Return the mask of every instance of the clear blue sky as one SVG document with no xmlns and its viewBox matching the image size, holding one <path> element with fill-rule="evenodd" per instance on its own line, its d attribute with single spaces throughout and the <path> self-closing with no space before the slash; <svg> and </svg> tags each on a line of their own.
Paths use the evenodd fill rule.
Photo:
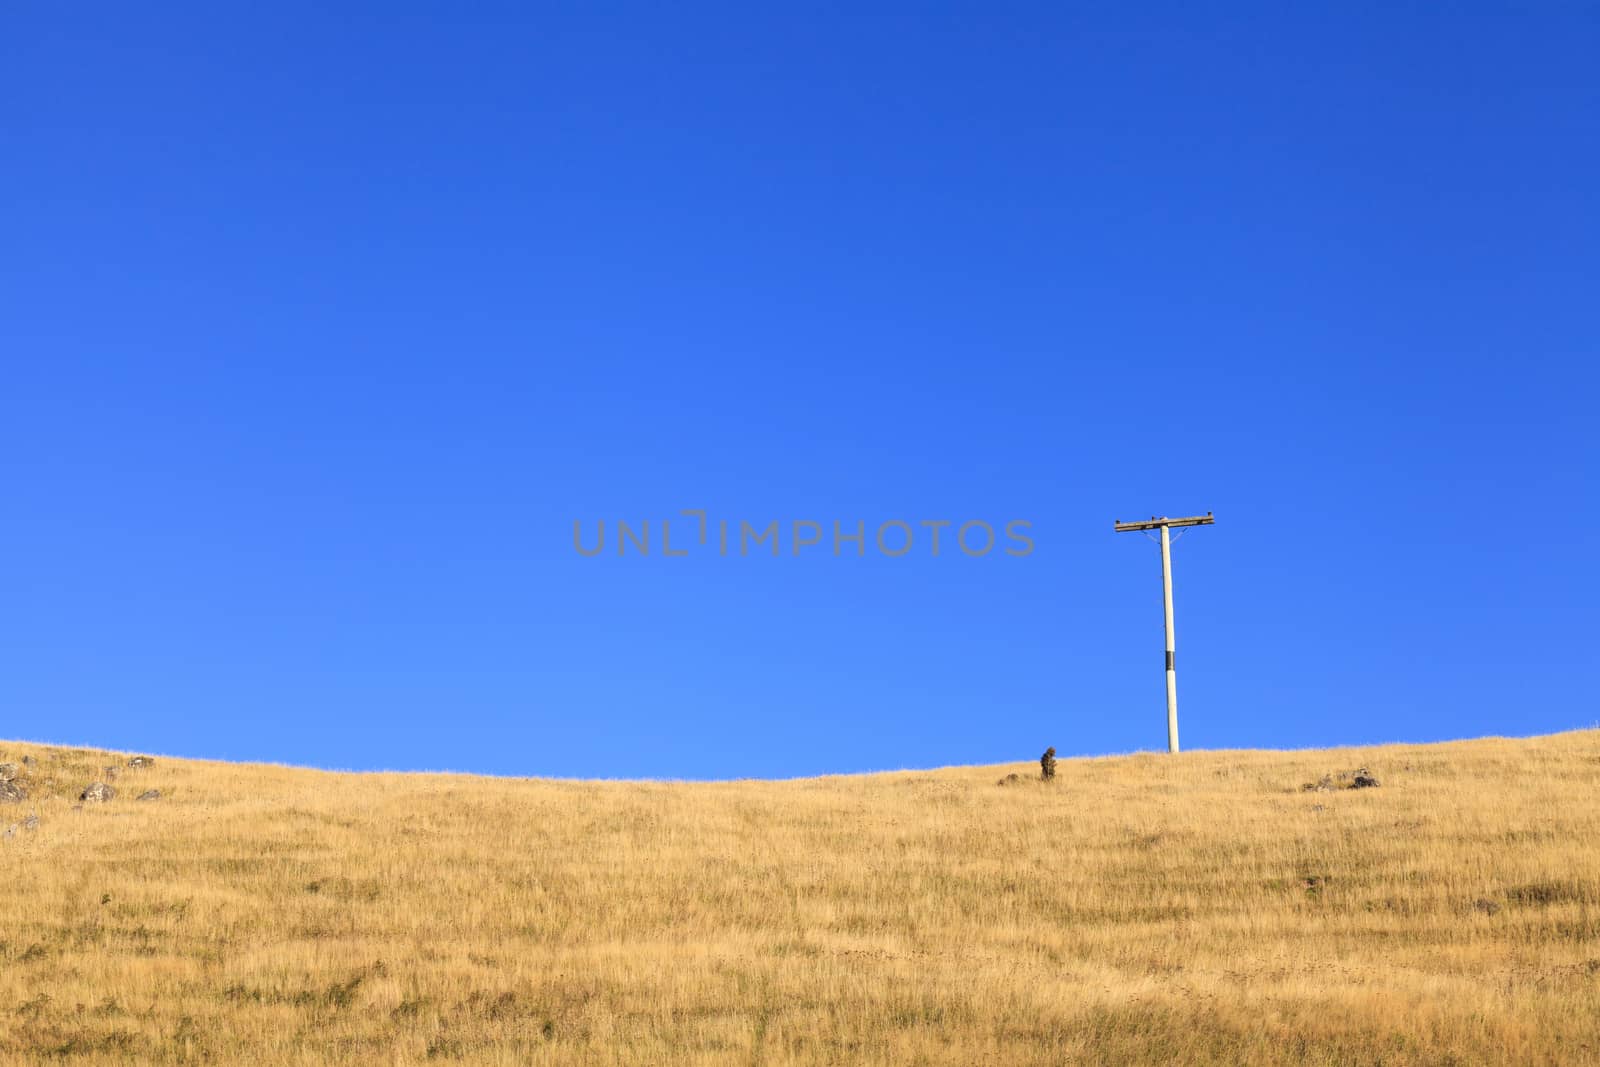
<svg viewBox="0 0 1600 1067">
<path fill-rule="evenodd" d="M 1158 550 L 1112 519 L 1216 511 L 1175 549 L 1182 732 L 1187 747 L 1280 747 L 1546 732 L 1593 724 L 1600 323 L 1600 15 L 1583 5 L 1327 13 L 948 8 L 919 17 L 614 8 L 605 17 L 507 7 L 314 8 L 11 5 L 0 33 L 0 361 L 0 735 L 217 758 L 567 776 L 778 776 L 1164 747 Z M 834 556 L 827 542 L 797 558 L 578 556 L 572 523 L 660 521 L 687 507 L 734 521 L 1029 520 L 1032 556 Z"/>
</svg>

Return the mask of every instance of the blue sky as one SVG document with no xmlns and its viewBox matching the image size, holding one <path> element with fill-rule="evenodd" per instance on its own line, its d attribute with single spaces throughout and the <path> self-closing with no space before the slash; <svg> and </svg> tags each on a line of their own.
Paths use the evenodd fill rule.
<svg viewBox="0 0 1600 1067">
<path fill-rule="evenodd" d="M 1216 511 L 1175 548 L 1179 690 L 1186 747 L 1281 747 L 1550 732 L 1600 721 L 1591 692 L 1600 262 L 1600 16 L 1579 6 L 1296 12 L 947 7 L 918 16 L 612 8 L 603 15 L 532 7 L 212 8 L 12 6 L 0 38 L 0 191 L 8 210 L 0 267 L 0 736 L 217 758 L 559 776 L 772 777 L 1164 747 L 1158 550 L 1112 519 Z M 828 543 L 794 557 L 578 555 L 572 523 L 662 521 L 689 507 L 736 522 L 1030 521 L 1032 555 L 833 555 Z"/>
</svg>

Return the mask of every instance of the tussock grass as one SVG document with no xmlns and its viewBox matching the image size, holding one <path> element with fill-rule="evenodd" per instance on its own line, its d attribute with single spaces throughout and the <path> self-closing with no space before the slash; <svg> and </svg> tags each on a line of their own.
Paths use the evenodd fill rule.
<svg viewBox="0 0 1600 1067">
<path fill-rule="evenodd" d="M 693 784 L 508 780 L 449 775 L 349 774 L 165 759 L 121 774 L 113 802 L 78 806 L 77 793 L 123 756 L 0 742 L 0 762 L 35 758 L 22 779 L 30 798 L 0 807 L 0 831 L 36 811 L 41 823 L 0 843 L 0 1063 L 964 1064 L 1570 1064 L 1600 1061 L 1600 731 L 1542 738 L 1315 752 L 1220 752 L 1061 761 L 1055 782 L 1038 782 L 1038 763 L 776 782 Z M 1305 784 L 1366 766 L 1382 787 L 1303 792 Z"/>
</svg>

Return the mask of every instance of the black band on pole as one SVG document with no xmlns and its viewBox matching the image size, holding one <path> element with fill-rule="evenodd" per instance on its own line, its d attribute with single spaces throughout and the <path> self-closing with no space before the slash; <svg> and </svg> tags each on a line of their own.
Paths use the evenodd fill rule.
<svg viewBox="0 0 1600 1067">
<path fill-rule="evenodd" d="M 1166 651 L 1165 656 L 1165 669 L 1170 672 L 1174 670 L 1174 652 L 1170 651 Z"/>
</svg>

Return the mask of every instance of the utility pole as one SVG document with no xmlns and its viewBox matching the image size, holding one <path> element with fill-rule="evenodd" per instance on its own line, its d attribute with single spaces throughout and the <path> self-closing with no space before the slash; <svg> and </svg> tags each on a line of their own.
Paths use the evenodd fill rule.
<svg viewBox="0 0 1600 1067">
<path fill-rule="evenodd" d="M 1148 531 L 1158 528 L 1161 552 L 1164 607 L 1165 639 L 1165 675 L 1169 752 L 1176 754 L 1179 750 L 1179 744 L 1174 656 L 1174 618 L 1170 554 L 1171 538 L 1168 530 L 1174 527 L 1188 527 L 1214 524 L 1213 514 L 1209 512 L 1204 516 L 1176 518 L 1153 517 L 1148 521 L 1126 523 L 1115 520 L 1115 532 Z"/>
</svg>

